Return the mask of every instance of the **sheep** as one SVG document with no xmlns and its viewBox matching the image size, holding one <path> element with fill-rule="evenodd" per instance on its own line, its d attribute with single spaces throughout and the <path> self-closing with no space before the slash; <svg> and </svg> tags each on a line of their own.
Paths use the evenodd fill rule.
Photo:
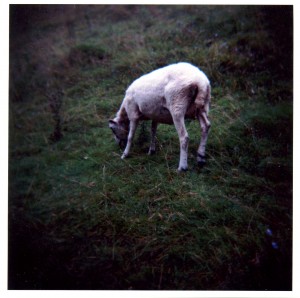
<svg viewBox="0 0 300 298">
<path fill-rule="evenodd" d="M 197 161 L 199 166 L 203 166 L 206 161 L 205 156 L 205 152 L 208 135 L 211 124 L 208 117 L 211 94 L 211 90 L 210 83 L 206 75 L 198 68 L 186 62 L 181 62 L 160 68 L 142 76 L 134 81 L 128 88 L 121 106 L 114 119 L 109 119 L 109 128 L 111 128 L 115 139 L 118 144 L 125 149 L 121 157 L 122 159 L 126 158 L 129 154 L 133 139 L 138 123 L 143 120 L 152 120 L 151 131 L 151 141 L 148 155 L 155 153 L 155 139 L 158 123 L 169 124 L 174 124 L 178 134 L 180 143 L 180 157 L 178 171 L 186 171 L 188 168 L 188 147 L 189 137 L 186 129 L 184 119 L 186 118 L 199 120 L 202 133 L 199 147 L 197 151 Z"/>
</svg>

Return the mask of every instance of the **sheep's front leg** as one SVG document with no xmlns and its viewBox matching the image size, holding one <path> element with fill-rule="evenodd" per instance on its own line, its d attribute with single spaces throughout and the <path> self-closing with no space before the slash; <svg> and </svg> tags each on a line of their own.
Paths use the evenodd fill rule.
<svg viewBox="0 0 300 298">
<path fill-rule="evenodd" d="M 188 156 L 188 145 L 189 139 L 187 131 L 185 125 L 184 121 L 184 117 L 179 117 L 173 116 L 173 121 L 176 128 L 177 132 L 179 136 L 180 146 L 180 160 L 179 164 L 178 171 L 186 171 L 188 168 L 187 160 Z"/>
<path fill-rule="evenodd" d="M 205 153 L 209 130 L 211 126 L 211 124 L 205 111 L 203 111 L 199 113 L 198 118 L 201 128 L 201 139 L 199 147 L 197 153 L 197 161 L 199 166 L 204 166 L 206 162 Z"/>
<path fill-rule="evenodd" d="M 156 134 L 158 123 L 156 121 L 152 121 L 151 130 L 151 141 L 149 150 L 148 155 L 151 155 L 155 153 L 156 149 Z"/>
<path fill-rule="evenodd" d="M 129 129 L 128 138 L 127 142 L 126 147 L 121 158 L 123 159 L 127 157 L 129 154 L 130 149 L 132 144 L 133 139 L 138 123 L 138 121 L 136 120 L 131 120 Z"/>
</svg>

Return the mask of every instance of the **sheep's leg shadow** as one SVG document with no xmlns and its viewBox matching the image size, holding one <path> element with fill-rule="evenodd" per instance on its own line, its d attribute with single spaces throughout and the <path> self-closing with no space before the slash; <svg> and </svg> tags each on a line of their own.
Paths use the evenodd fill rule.
<svg viewBox="0 0 300 298">
<path fill-rule="evenodd" d="M 156 121 L 152 121 L 151 130 L 151 140 L 150 147 L 148 153 L 148 155 L 151 155 L 155 153 L 156 149 L 156 134 L 158 123 Z"/>
<path fill-rule="evenodd" d="M 198 116 L 198 118 L 201 128 L 201 138 L 199 147 L 197 153 L 197 161 L 199 166 L 201 167 L 205 165 L 206 161 L 205 153 L 209 130 L 211 126 L 211 124 L 205 111 L 201 111 Z"/>
<path fill-rule="evenodd" d="M 131 120 L 130 123 L 128 138 L 127 142 L 126 147 L 121 158 L 123 159 L 127 157 L 129 154 L 129 153 L 132 143 L 136 129 L 138 125 L 138 120 Z"/>
</svg>

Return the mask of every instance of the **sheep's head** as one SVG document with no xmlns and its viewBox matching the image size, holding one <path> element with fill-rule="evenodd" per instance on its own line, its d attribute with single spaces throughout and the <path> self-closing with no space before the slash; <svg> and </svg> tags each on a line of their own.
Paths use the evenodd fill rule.
<svg viewBox="0 0 300 298">
<path fill-rule="evenodd" d="M 128 128 L 125 123 L 120 123 L 115 120 L 109 120 L 109 128 L 111 128 L 116 142 L 121 148 L 124 148 L 126 146 L 127 142 L 128 132 Z"/>
</svg>

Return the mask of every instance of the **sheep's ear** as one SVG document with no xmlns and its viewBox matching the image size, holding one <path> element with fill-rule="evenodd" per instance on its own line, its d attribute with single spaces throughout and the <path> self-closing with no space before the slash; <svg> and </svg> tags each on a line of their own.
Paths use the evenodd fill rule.
<svg viewBox="0 0 300 298">
<path fill-rule="evenodd" d="M 117 126 L 117 122 L 114 120 L 110 119 L 109 122 L 109 128 L 113 128 Z"/>
</svg>

